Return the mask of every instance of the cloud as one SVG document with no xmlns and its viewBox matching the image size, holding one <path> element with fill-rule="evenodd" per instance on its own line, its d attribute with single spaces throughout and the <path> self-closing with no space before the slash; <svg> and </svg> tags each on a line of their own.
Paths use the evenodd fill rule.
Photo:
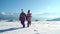
<svg viewBox="0 0 60 34">
<path fill-rule="evenodd" d="M 14 15 L 12 12 L 10 15 Z"/>
<path fill-rule="evenodd" d="M 4 12 L 1 12 L 2 15 L 8 15 Z"/>
</svg>

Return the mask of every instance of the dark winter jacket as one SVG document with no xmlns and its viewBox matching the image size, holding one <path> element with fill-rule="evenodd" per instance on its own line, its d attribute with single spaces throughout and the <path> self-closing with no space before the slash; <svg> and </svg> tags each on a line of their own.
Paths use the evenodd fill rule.
<svg viewBox="0 0 60 34">
<path fill-rule="evenodd" d="M 25 13 L 21 13 L 19 17 L 20 22 L 21 21 L 25 21 L 26 19 L 26 14 Z"/>
</svg>

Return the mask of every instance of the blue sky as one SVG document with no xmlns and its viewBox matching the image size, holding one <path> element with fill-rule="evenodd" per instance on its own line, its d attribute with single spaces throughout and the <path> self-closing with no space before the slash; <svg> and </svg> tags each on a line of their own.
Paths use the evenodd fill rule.
<svg viewBox="0 0 60 34">
<path fill-rule="evenodd" d="M 0 13 L 4 14 L 13 13 L 20 13 L 22 11 L 19 9 L 23 8 L 25 13 L 27 13 L 28 9 L 30 9 L 32 14 L 32 16 L 37 17 L 35 18 L 48 19 L 60 18 L 60 0 L 0 0 Z"/>
</svg>

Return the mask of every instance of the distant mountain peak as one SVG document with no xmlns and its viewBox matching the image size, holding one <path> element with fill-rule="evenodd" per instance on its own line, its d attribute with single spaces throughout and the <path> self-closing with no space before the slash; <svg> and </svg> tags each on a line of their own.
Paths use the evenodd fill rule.
<svg viewBox="0 0 60 34">
<path fill-rule="evenodd" d="M 60 18 L 57 18 L 48 20 L 46 21 L 60 21 Z"/>
</svg>

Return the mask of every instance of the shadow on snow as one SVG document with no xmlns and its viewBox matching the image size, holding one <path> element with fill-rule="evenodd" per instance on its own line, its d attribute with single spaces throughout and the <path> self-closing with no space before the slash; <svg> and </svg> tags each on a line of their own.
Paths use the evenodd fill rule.
<svg viewBox="0 0 60 34">
<path fill-rule="evenodd" d="M 0 33 L 7 32 L 5 31 L 10 31 L 19 29 L 23 29 L 23 27 L 19 27 L 17 28 L 12 28 L 1 30 L 0 29 Z"/>
</svg>

